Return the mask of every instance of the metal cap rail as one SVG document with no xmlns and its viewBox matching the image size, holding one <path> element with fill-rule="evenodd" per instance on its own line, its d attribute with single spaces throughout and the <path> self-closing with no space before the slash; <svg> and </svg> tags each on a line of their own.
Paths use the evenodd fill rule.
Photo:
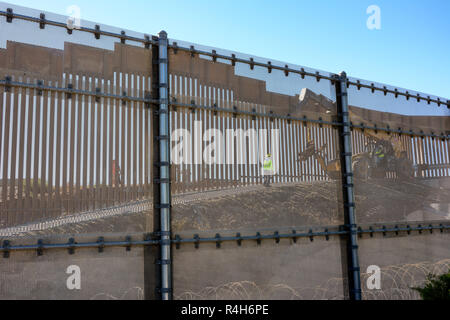
<svg viewBox="0 0 450 320">
<path fill-rule="evenodd" d="M 396 88 L 392 89 L 388 89 L 386 86 L 380 87 L 376 87 L 372 82 L 371 85 L 364 84 L 357 80 L 356 82 L 352 81 L 347 81 L 347 87 L 352 86 L 356 86 L 358 90 L 365 88 L 370 89 L 373 94 L 376 90 L 377 91 L 383 92 L 385 96 L 389 93 L 393 94 L 396 99 L 398 96 L 402 96 L 406 97 L 406 100 L 412 99 L 416 99 L 418 103 L 422 100 L 426 101 L 428 104 L 435 103 L 440 107 L 442 105 L 446 105 L 450 110 L 450 100 L 444 101 L 439 98 L 434 99 L 429 96 L 422 96 L 418 93 L 414 95 L 409 93 L 409 91 L 404 92 L 400 91 Z"/>
<path fill-rule="evenodd" d="M 327 75 L 322 74 L 318 71 L 314 72 L 309 72 L 302 68 L 298 69 L 290 68 L 288 65 L 282 66 L 273 65 L 271 61 L 264 63 L 256 61 L 252 57 L 248 59 L 240 58 L 234 54 L 226 55 L 218 53 L 214 50 L 208 51 L 196 49 L 194 46 L 186 47 L 178 46 L 177 41 L 167 46 L 176 54 L 178 50 L 190 53 L 193 58 L 196 55 L 201 55 L 211 57 L 214 63 L 219 59 L 231 61 L 233 67 L 237 63 L 249 64 L 251 71 L 255 66 L 267 68 L 269 74 L 274 70 L 279 70 L 284 72 L 287 77 L 290 73 L 300 75 L 303 80 L 306 76 L 315 78 L 319 83 L 321 79 L 328 80 L 333 84 L 336 84 L 336 78 L 337 74 L 331 73 Z M 46 19 L 45 14 L 41 14 L 39 18 L 14 13 L 12 8 L 8 8 L 7 11 L 0 11 L 0 16 L 6 17 L 8 23 L 12 23 L 14 19 L 19 19 L 39 24 L 40 29 L 45 29 L 45 25 L 60 27 L 67 29 L 68 33 L 72 35 L 72 30 L 90 33 L 94 35 L 95 39 L 100 39 L 101 35 L 120 39 L 123 44 L 127 40 L 144 44 L 147 49 L 152 45 L 158 46 L 158 41 L 147 35 L 142 38 L 134 37 L 126 35 L 124 30 L 119 33 L 105 31 L 101 30 L 99 24 L 92 28 L 82 27 L 70 28 L 67 23 L 59 22 Z M 371 89 L 371 92 L 379 91 L 387 95 L 387 93 L 393 94 L 396 98 L 399 96 L 405 96 L 408 101 L 410 98 L 417 99 L 419 103 L 421 100 L 425 101 L 429 104 L 432 102 L 439 106 L 445 105 L 450 109 L 450 100 L 444 101 L 439 98 L 434 99 L 429 96 L 422 96 L 418 93 L 412 94 L 407 91 L 403 92 L 396 88 L 389 90 L 386 86 L 378 87 L 373 84 L 367 85 L 358 81 L 348 81 L 347 86 L 356 86 L 358 89 L 363 88 Z"/>
<path fill-rule="evenodd" d="M 112 37 L 120 39 L 123 44 L 126 40 L 136 42 L 143 43 L 148 49 L 150 45 L 158 45 L 158 41 L 151 39 L 151 35 L 145 35 L 144 38 L 133 37 L 125 34 L 125 31 L 121 31 L 121 34 L 107 31 L 100 30 L 100 27 L 90 28 L 79 26 L 74 28 L 70 28 L 67 23 L 54 21 L 46 19 L 44 14 L 41 14 L 40 18 L 14 13 L 12 8 L 8 8 L 7 11 L 0 11 L 0 16 L 5 16 L 8 23 L 12 23 L 14 19 L 18 19 L 27 21 L 37 23 L 41 29 L 44 29 L 46 24 L 47 25 L 64 28 L 67 29 L 68 33 L 71 34 L 73 30 L 90 33 L 94 35 L 96 39 L 100 39 L 100 35 Z"/>
</svg>

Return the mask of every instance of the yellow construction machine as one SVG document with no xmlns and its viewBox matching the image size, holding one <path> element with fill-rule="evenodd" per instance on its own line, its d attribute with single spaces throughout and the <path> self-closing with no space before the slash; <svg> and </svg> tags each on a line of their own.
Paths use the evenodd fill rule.
<svg viewBox="0 0 450 320">
<path fill-rule="evenodd" d="M 357 179 L 366 180 L 372 178 L 384 178 L 388 172 L 395 173 L 396 177 L 400 179 L 409 179 L 414 177 L 414 167 L 410 159 L 408 159 L 406 149 L 400 138 L 390 135 L 385 132 L 374 132 L 364 131 L 364 151 L 352 155 L 352 164 L 354 176 Z M 308 131 L 307 145 L 304 151 L 300 152 L 298 156 L 298 161 L 303 162 L 311 158 L 316 159 L 323 169 L 331 179 L 339 179 L 341 171 L 341 164 L 338 154 L 332 161 L 327 153 L 327 144 L 323 145 L 319 148 L 316 148 L 316 144 L 310 137 Z"/>
</svg>

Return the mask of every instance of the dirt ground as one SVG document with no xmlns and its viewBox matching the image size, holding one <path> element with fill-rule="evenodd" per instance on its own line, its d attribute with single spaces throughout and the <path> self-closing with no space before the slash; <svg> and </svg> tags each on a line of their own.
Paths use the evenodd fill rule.
<svg viewBox="0 0 450 320">
<path fill-rule="evenodd" d="M 262 230 L 268 229 L 322 226 L 331 226 L 343 224 L 341 184 L 335 181 L 319 181 L 315 182 L 290 184 L 277 184 L 266 187 L 260 185 L 246 186 L 230 189 L 173 196 L 172 222 L 173 232 L 177 233 L 229 231 Z M 421 181 L 400 182 L 391 180 L 370 180 L 366 182 L 355 180 L 355 193 L 357 221 L 360 224 L 450 220 L 450 189 L 437 186 L 432 187 Z M 74 223 L 64 224 L 57 227 L 23 233 L 30 236 L 63 234 L 61 235 L 86 234 L 112 234 L 152 232 L 152 210 L 143 212 L 120 214 Z"/>
</svg>

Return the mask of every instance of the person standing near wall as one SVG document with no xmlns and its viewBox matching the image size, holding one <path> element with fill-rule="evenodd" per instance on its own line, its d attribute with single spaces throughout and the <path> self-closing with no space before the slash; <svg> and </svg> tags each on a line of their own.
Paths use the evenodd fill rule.
<svg viewBox="0 0 450 320">
<path fill-rule="evenodd" d="M 264 159 L 263 165 L 264 185 L 265 186 L 270 186 L 270 182 L 273 175 L 273 163 L 272 156 L 271 154 L 267 154 Z"/>
</svg>

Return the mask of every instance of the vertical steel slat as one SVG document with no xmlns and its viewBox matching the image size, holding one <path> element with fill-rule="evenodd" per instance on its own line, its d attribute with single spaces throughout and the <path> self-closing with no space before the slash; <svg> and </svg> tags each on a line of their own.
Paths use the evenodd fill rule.
<svg viewBox="0 0 450 320">
<path fill-rule="evenodd" d="M 154 189 L 154 184 L 152 183 L 154 176 L 155 169 L 153 160 L 154 156 L 154 147 L 153 149 L 154 141 L 154 127 L 153 129 L 154 121 L 154 114 L 150 108 L 146 106 L 146 122 L 148 122 L 146 125 L 146 151 L 147 159 L 146 166 L 148 175 L 147 176 L 146 183 L 148 188 L 147 191 L 148 192 L 147 197 L 152 199 L 154 203 L 153 195 Z M 152 91 L 153 71 L 154 65 L 151 70 L 152 74 L 147 80 L 147 89 L 150 94 Z M 153 50 L 152 53 L 153 56 Z"/>
<path fill-rule="evenodd" d="M 8 184 L 9 160 L 9 148 L 11 120 L 11 95 L 15 94 L 14 88 L 10 88 L 6 95 L 5 109 L 4 124 L 4 131 L 3 152 L 2 150 L 3 160 L 2 162 L 3 166 L 3 171 L 2 175 L 3 181 L 2 194 L 2 198 L 3 206 L 2 211 L 4 219 L 5 226 L 10 226 L 9 215 L 10 215 L 9 206 Z M 12 77 L 12 81 L 14 81 L 14 77 Z"/>
<path fill-rule="evenodd" d="M 259 151 L 259 146 L 258 148 L 259 142 L 259 131 L 260 125 L 259 120 L 260 122 L 260 117 L 258 117 L 254 119 L 256 120 L 252 120 L 252 127 L 255 131 L 254 144 L 253 148 L 254 156 L 254 166 L 253 164 L 254 170 L 254 175 L 253 184 L 259 184 Z M 259 105 L 255 104 L 254 103 L 254 108 L 256 112 L 260 112 L 259 107 Z"/>
<path fill-rule="evenodd" d="M 289 148 L 289 157 L 290 167 L 289 182 L 291 182 L 291 183 L 295 181 L 296 174 L 295 173 L 295 156 L 296 158 L 295 151 L 294 143 L 293 120 L 288 123 L 289 132 L 288 130 Z"/>
<path fill-rule="evenodd" d="M 5 105 L 4 100 L 8 94 L 5 89 L 5 86 L 0 86 L 0 165 L 3 163 L 4 159 L 4 152 L 2 148 L 4 146 L 2 143 L 4 136 L 3 131 L 4 125 L 3 127 L 3 122 L 4 120 L 3 115 L 6 110 L 5 109 Z M 6 202 L 4 197 L 3 196 L 3 192 L 4 186 L 0 184 L 1 189 L 2 187 L 2 191 L 0 194 L 0 198 L 1 202 L 0 207 L 0 225 L 4 226 L 4 221 L 5 217 L 4 215 L 6 210 L 5 209 Z M 0 172 L 1 176 L 4 177 L 3 172 L 4 171 Z"/>
<path fill-rule="evenodd" d="M 121 112 L 121 106 L 122 102 L 116 99 L 114 103 L 114 116 L 115 120 L 114 129 L 114 143 L 115 147 L 114 156 L 114 202 L 115 204 L 120 203 L 121 199 L 121 191 L 120 187 L 121 183 L 121 179 L 122 165 L 120 161 L 120 142 L 121 124 L 120 120 Z M 115 71 L 114 93 L 117 95 L 121 95 L 121 90 L 120 73 Z"/>
<path fill-rule="evenodd" d="M 23 206 L 24 202 L 23 197 L 23 190 L 24 186 L 23 183 L 24 175 L 23 177 L 24 159 L 24 149 L 26 148 L 25 143 L 24 133 L 26 111 L 27 89 L 22 87 L 20 91 L 21 96 L 20 103 L 17 107 L 20 113 L 20 117 L 18 120 L 18 132 L 17 130 L 18 138 L 18 160 L 17 191 L 16 219 L 16 224 L 24 224 Z M 22 81 L 28 83 L 28 80 L 24 79 Z"/>
<path fill-rule="evenodd" d="M 261 126 L 260 121 L 261 121 L 261 117 L 256 117 L 255 120 L 251 120 L 252 126 L 252 127 L 255 131 L 254 144 L 253 148 L 254 156 L 254 163 L 253 167 L 254 169 L 254 173 L 253 184 L 257 185 L 260 184 L 260 147 L 259 143 L 260 139 L 260 130 Z M 261 106 L 257 104 L 253 104 L 252 109 L 256 109 L 254 110 L 259 113 L 261 112 L 260 107 Z"/>
<path fill-rule="evenodd" d="M 72 109 L 72 115 L 74 119 L 72 119 L 73 129 L 74 133 L 72 142 L 73 158 L 74 163 L 71 171 L 72 181 L 72 208 L 73 212 L 80 212 L 80 199 L 81 201 L 79 184 L 80 160 L 80 143 L 81 135 L 79 134 L 81 121 L 80 122 L 81 110 L 81 103 L 82 95 L 77 95 L 73 98 Z M 81 90 L 81 75 L 74 75 L 74 85 L 77 89 Z"/>
<path fill-rule="evenodd" d="M 193 146 L 192 141 L 192 136 L 189 142 L 186 138 L 186 146 L 185 151 L 187 167 L 186 176 L 187 174 L 187 188 L 189 192 L 193 191 L 192 187 L 193 183 L 192 176 L 192 164 L 191 159 L 187 156 L 192 156 L 192 150 Z M 186 90 L 185 95 L 187 104 L 191 103 L 192 98 L 191 91 L 191 80 L 190 76 L 185 78 L 186 86 Z M 189 109 L 183 108 L 185 111 L 186 126 L 187 132 L 191 134 L 193 133 L 191 123 L 192 114 Z"/>
<path fill-rule="evenodd" d="M 187 147 L 186 146 L 186 142 L 182 137 L 180 142 L 184 152 L 180 155 L 182 158 L 179 166 L 178 175 L 178 193 L 184 193 L 187 191 L 186 176 L 185 171 L 186 173 L 186 161 L 185 157 L 186 153 L 185 151 Z M 185 108 L 181 107 L 177 109 L 178 127 L 181 131 L 186 129 L 185 126 Z M 184 89 L 184 77 L 180 76 L 179 79 L 180 80 L 179 93 L 181 98 L 184 103 L 186 99 Z"/>
<path fill-rule="evenodd" d="M 153 163 L 151 163 L 151 159 L 150 148 L 149 144 L 153 141 L 151 136 L 152 134 L 151 121 L 149 113 L 149 108 L 146 104 L 144 107 L 144 190 L 144 196 L 147 200 L 150 196 L 151 191 L 150 186 L 152 185 L 149 181 L 151 177 L 150 166 L 153 170 Z M 144 84 L 151 85 L 151 82 L 149 81 Z M 144 86 L 144 95 L 146 95 L 145 85 Z M 147 80 L 150 79 L 147 77 L 143 77 Z"/>
<path fill-rule="evenodd" d="M 93 210 L 95 207 L 95 198 L 94 183 L 95 175 L 94 177 L 95 159 L 95 148 L 94 150 L 95 142 L 95 99 L 89 95 L 89 122 L 89 134 L 87 138 L 89 143 L 89 151 L 88 162 L 89 170 L 88 177 L 89 183 L 86 191 L 87 199 L 87 210 Z M 89 91 L 95 90 L 95 79 L 90 77 L 89 78 Z"/>
<path fill-rule="evenodd" d="M 307 138 L 307 130 L 308 128 L 306 127 L 304 122 L 300 122 L 299 124 L 299 128 L 301 141 L 301 149 L 303 153 L 306 149 L 308 136 Z M 303 168 L 303 172 L 302 177 L 303 175 L 304 182 L 309 182 L 309 167 L 310 159 L 306 159 L 306 160 L 302 162 Z"/>
<path fill-rule="evenodd" d="M 218 140 L 216 144 L 216 149 L 217 153 L 216 157 L 218 170 L 217 175 L 219 189 L 224 189 L 223 176 L 223 163 L 222 159 L 224 150 L 223 149 L 223 130 L 222 125 L 223 113 L 218 111 L 216 119 L 216 128 L 220 134 L 219 135 Z M 217 92 L 217 96 L 216 101 L 217 101 L 217 105 L 220 109 L 223 105 L 222 100 L 223 93 L 222 95 L 222 88 L 218 84 Z"/>
<path fill-rule="evenodd" d="M 283 159 L 284 157 L 284 177 L 282 182 L 284 183 L 288 183 L 289 181 L 290 174 L 289 165 L 289 145 L 288 126 L 288 122 L 285 118 L 281 121 L 282 127 L 282 133 L 283 131 L 282 138 L 282 153 L 284 154 Z"/>
<path fill-rule="evenodd" d="M 16 221 L 17 206 L 16 193 L 16 170 L 17 136 L 17 126 L 19 106 L 19 97 L 20 87 L 12 89 L 14 93 L 14 97 L 12 102 L 11 109 L 12 116 L 11 131 L 8 143 L 10 142 L 10 159 L 11 161 L 9 165 L 9 199 L 8 203 L 9 221 L 9 225 L 15 225 Z M 18 81 L 21 81 L 21 77 L 19 77 Z"/>
<path fill-rule="evenodd" d="M 56 154 L 55 161 L 55 199 L 53 217 L 55 217 L 61 213 L 61 188 L 62 190 L 61 181 L 61 151 L 62 129 L 62 123 L 63 125 L 62 116 L 62 97 L 65 93 L 56 93 L 55 109 L 56 123 L 56 146 L 55 150 Z M 30 92 L 30 108 L 29 112 L 32 113 L 32 95 Z M 62 77 L 59 77 L 56 85 L 62 85 Z M 30 122 L 33 116 L 29 115 Z M 29 147 L 30 153 L 31 151 L 31 147 Z M 27 167 L 27 172 L 29 172 L 28 169 Z"/>
<path fill-rule="evenodd" d="M 144 126 L 144 103 L 138 103 L 138 119 L 139 124 L 138 137 L 139 142 L 138 147 L 138 163 L 139 171 L 137 184 L 138 186 L 137 195 L 137 199 L 143 199 L 144 175 L 145 170 L 144 169 L 144 163 L 143 159 L 144 155 L 144 145 L 143 145 L 145 134 L 143 130 Z M 138 97 L 145 98 L 144 87 L 144 74 L 139 76 Z"/>
<path fill-rule="evenodd" d="M 446 145 L 445 148 L 445 162 L 449 167 L 447 167 L 446 171 L 447 173 L 446 175 L 447 177 L 450 176 L 450 144 L 450 140 L 445 140 L 444 144 Z"/>
<path fill-rule="evenodd" d="M 133 114 L 132 118 L 133 122 L 133 154 L 132 152 L 133 160 L 132 162 L 133 166 L 133 185 L 132 200 L 137 200 L 138 176 L 138 159 L 139 155 L 138 150 L 138 116 L 139 102 L 133 102 Z M 138 97 L 138 87 L 137 83 L 138 75 L 134 73 L 133 77 L 132 92 L 132 97 Z"/>
<path fill-rule="evenodd" d="M 219 180 L 219 189 L 224 189 L 223 168 L 223 156 L 224 150 L 223 146 L 224 140 L 222 124 L 223 122 L 223 112 L 218 112 L 216 119 L 216 128 L 219 133 L 219 139 L 216 145 L 218 166 L 218 172 L 217 177 Z M 217 90 L 217 105 L 219 108 L 223 107 L 223 90 L 220 86 Z"/>
<path fill-rule="evenodd" d="M 196 167 L 196 184 L 197 186 L 196 191 L 199 192 L 203 191 L 203 175 L 202 170 L 203 156 L 201 151 L 202 143 L 203 138 L 201 133 L 203 129 L 201 125 L 200 126 L 200 121 L 202 121 L 202 110 L 195 110 L 195 115 L 194 120 L 197 121 L 197 127 L 195 126 L 193 127 L 197 130 L 194 135 L 195 142 L 197 147 L 196 154 L 194 158 L 196 161 L 195 169 Z M 195 103 L 199 106 L 201 103 L 201 88 L 199 79 L 195 79 Z"/>
<path fill-rule="evenodd" d="M 126 154 L 125 148 L 126 146 L 126 137 L 127 139 L 126 132 L 126 109 L 130 103 L 126 102 L 122 102 L 120 109 L 120 118 L 121 116 L 119 127 L 120 125 L 120 132 L 119 136 L 120 142 L 119 146 L 120 150 L 120 178 L 121 176 L 119 192 L 120 190 L 120 203 L 125 202 L 126 200 L 125 186 L 126 176 L 125 158 Z M 125 74 L 122 72 L 120 72 L 120 93 L 126 93 Z"/>
<path fill-rule="evenodd" d="M 426 150 L 427 159 L 426 163 L 427 163 L 429 169 L 427 170 L 430 178 L 434 176 L 434 171 L 432 167 L 433 163 L 432 154 L 431 143 L 431 139 L 428 137 L 424 137 L 424 141 Z"/>
<path fill-rule="evenodd" d="M 209 190 L 213 188 L 212 181 L 212 173 L 210 161 L 209 156 L 206 160 L 205 170 L 206 172 L 206 190 Z M 205 110 L 205 126 L 204 131 L 205 133 L 209 131 L 211 127 L 211 111 L 209 110 Z M 209 86 L 205 86 L 205 103 L 206 107 L 211 105 L 210 96 L 210 88 Z M 206 136 L 207 140 L 210 140 L 210 131 Z M 205 151 L 207 146 L 207 141 L 205 141 L 204 145 Z"/>
<path fill-rule="evenodd" d="M 82 191 L 82 210 L 88 210 L 90 201 L 89 200 L 90 193 L 88 189 L 89 185 L 88 184 L 88 165 L 89 141 L 90 137 L 89 132 L 89 127 L 90 101 L 91 97 L 84 96 L 83 111 L 84 118 L 83 123 L 83 159 L 82 186 L 83 184 Z M 89 77 L 83 76 L 83 90 L 90 89 L 90 82 Z"/>
<path fill-rule="evenodd" d="M 108 125 L 108 118 L 109 100 L 105 98 L 101 98 L 101 120 L 98 124 L 102 123 L 101 137 L 101 159 L 100 163 L 101 167 L 101 182 L 100 186 L 101 194 L 101 198 L 100 207 L 103 208 L 108 206 L 107 197 L 108 199 L 107 172 L 108 167 L 107 164 L 107 159 L 108 155 L 107 153 L 107 149 Z M 107 92 L 108 90 L 107 88 L 108 80 L 102 78 L 101 92 Z"/>
<path fill-rule="evenodd" d="M 35 127 L 34 136 L 35 140 L 34 145 L 34 159 L 33 182 L 33 205 L 31 209 L 33 215 L 32 220 L 36 219 L 41 218 L 39 214 L 40 202 L 39 191 L 38 187 L 39 171 L 39 159 L 40 155 L 39 151 L 40 143 L 40 124 L 41 104 L 41 100 L 37 89 L 34 90 L 35 102 L 35 108 L 34 117 Z"/>
<path fill-rule="evenodd" d="M 256 184 L 260 184 L 261 182 L 261 161 L 260 163 L 261 155 L 261 148 L 260 143 L 261 131 L 260 131 L 262 127 L 261 125 L 263 118 L 259 116 L 256 120 L 255 126 L 256 132 L 256 147 L 255 145 L 256 152 L 255 156 L 256 162 L 256 169 L 255 167 L 256 173 Z M 256 105 L 256 109 L 258 113 L 262 113 L 262 109 L 260 105 Z"/>
<path fill-rule="evenodd" d="M 68 181 L 65 183 L 68 183 L 68 213 L 74 213 L 74 173 L 75 167 L 74 158 L 75 148 L 74 150 L 75 142 L 74 144 L 75 136 L 75 112 L 76 100 L 78 99 L 78 95 L 74 95 L 71 100 L 69 100 L 66 106 L 66 110 L 69 116 L 70 111 L 70 118 L 69 123 L 70 129 L 68 132 L 68 138 L 66 141 L 68 153 L 68 177 Z M 70 74 L 69 78 L 69 82 L 73 85 L 74 88 L 79 89 L 77 84 L 75 75 Z"/>
<path fill-rule="evenodd" d="M 441 147 L 442 153 L 442 164 L 444 165 L 443 176 L 444 177 L 448 177 L 449 175 L 449 166 L 450 160 L 449 162 L 448 152 L 447 148 L 448 140 L 445 140 L 441 142 L 442 144 L 442 149 Z"/>
<path fill-rule="evenodd" d="M 43 100 L 42 110 L 43 116 L 42 131 L 41 129 L 42 135 L 42 143 L 41 166 L 41 186 L 40 190 L 41 196 L 41 218 L 48 218 L 48 210 L 47 212 L 48 204 L 48 196 L 47 182 L 48 184 L 47 177 L 47 150 L 48 146 L 47 142 L 48 126 L 48 103 L 50 92 L 46 91 L 43 91 L 42 102 Z"/>
<path fill-rule="evenodd" d="M 434 139 L 434 144 L 435 160 L 435 164 L 438 165 L 437 174 L 438 177 L 442 177 L 443 175 L 443 170 L 441 165 L 442 163 L 441 159 L 442 153 L 440 142 L 440 140 L 438 139 Z"/>
<path fill-rule="evenodd" d="M 432 177 L 436 177 L 436 172 L 437 170 L 435 168 L 435 162 L 434 145 L 434 139 L 427 137 L 427 140 L 429 149 L 429 153 L 430 157 L 429 158 L 432 169 L 431 171 Z"/>
<path fill-rule="evenodd" d="M 49 217 L 53 217 L 55 208 L 55 195 L 54 191 L 55 191 L 53 180 L 54 180 L 54 151 L 55 137 L 54 133 L 55 129 L 55 95 L 54 91 L 49 93 L 50 101 L 49 105 L 50 123 L 48 124 L 49 128 L 49 142 L 48 147 L 49 153 L 48 151 L 49 156 L 48 161 L 48 202 L 47 209 Z M 54 81 L 51 82 L 54 84 Z"/>
<path fill-rule="evenodd" d="M 16 187 L 16 176 L 17 154 L 18 136 L 17 132 L 18 128 L 19 101 L 20 88 L 14 88 L 14 97 L 12 107 L 12 128 L 10 140 L 11 142 L 11 149 L 10 151 L 11 155 L 9 187 L 9 201 L 10 223 L 11 225 L 15 225 L 17 222 L 17 210 Z M 18 81 L 21 82 L 23 78 L 19 77 Z"/>
<path fill-rule="evenodd" d="M 302 150 L 301 149 L 301 144 L 299 130 L 299 126 L 302 124 L 298 121 L 293 121 L 294 125 L 295 143 L 295 154 L 296 172 L 297 182 L 301 182 L 302 180 L 302 176 L 303 172 L 302 167 L 302 163 L 299 158 L 299 155 Z"/>
<path fill-rule="evenodd" d="M 222 175 L 223 187 L 228 189 L 229 183 L 227 172 L 228 171 L 226 157 L 227 154 L 226 149 L 226 135 L 227 125 L 228 113 L 222 113 L 222 117 L 220 118 L 222 131 L 222 148 L 223 146 L 221 159 L 222 159 Z M 228 91 L 224 88 L 222 90 L 222 98 L 221 103 L 222 107 L 226 108 L 230 108 L 229 107 L 227 103 L 227 95 Z"/>
</svg>

